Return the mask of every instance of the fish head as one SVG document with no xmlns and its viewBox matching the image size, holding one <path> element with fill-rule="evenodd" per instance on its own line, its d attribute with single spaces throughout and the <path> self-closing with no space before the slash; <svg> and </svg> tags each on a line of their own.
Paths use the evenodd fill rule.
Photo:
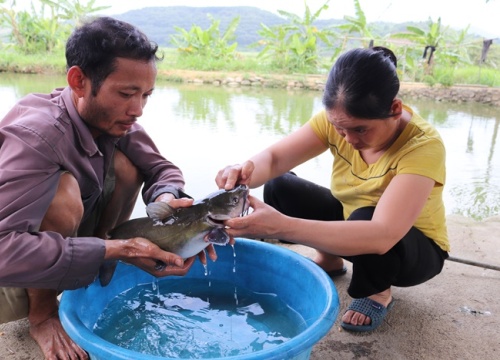
<svg viewBox="0 0 500 360">
<path fill-rule="evenodd" d="M 249 205 L 248 197 L 249 193 L 249 188 L 245 185 L 240 185 L 230 190 L 220 190 L 211 194 L 205 198 L 206 205 L 208 210 L 207 215 L 207 220 L 215 226 L 223 226 L 222 221 L 232 218 L 242 216 L 248 211 Z"/>
</svg>

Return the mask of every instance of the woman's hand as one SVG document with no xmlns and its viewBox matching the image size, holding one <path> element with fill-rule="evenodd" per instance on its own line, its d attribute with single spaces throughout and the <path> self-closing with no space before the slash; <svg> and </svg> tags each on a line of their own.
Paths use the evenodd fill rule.
<svg viewBox="0 0 500 360">
<path fill-rule="evenodd" d="M 228 166 L 218 172 L 215 180 L 218 187 L 221 189 L 231 190 L 238 184 L 249 185 L 251 180 L 251 176 L 253 172 L 255 167 L 253 161 L 247 161 L 242 164 L 239 164 Z"/>
<path fill-rule="evenodd" d="M 276 238 L 278 234 L 283 235 L 281 232 L 285 227 L 284 221 L 287 217 L 270 206 L 252 196 L 249 196 L 249 204 L 253 211 L 248 215 L 227 220 L 223 223 L 228 227 L 226 230 L 231 237 L 266 238 Z"/>
</svg>

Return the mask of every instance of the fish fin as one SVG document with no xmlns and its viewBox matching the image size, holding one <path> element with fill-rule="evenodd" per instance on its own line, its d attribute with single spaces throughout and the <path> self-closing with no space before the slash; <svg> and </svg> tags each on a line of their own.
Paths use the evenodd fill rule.
<svg viewBox="0 0 500 360">
<path fill-rule="evenodd" d="M 175 209 L 170 206 L 165 202 L 153 202 L 149 204 L 148 204 L 146 208 L 146 210 L 147 216 L 156 221 L 161 221 L 171 216 L 175 213 Z"/>
<path fill-rule="evenodd" d="M 209 231 L 205 237 L 205 241 L 218 245 L 225 245 L 229 242 L 230 238 L 226 231 L 223 228 L 217 227 Z"/>
<path fill-rule="evenodd" d="M 99 280 L 102 287 L 106 286 L 110 283 L 117 265 L 117 261 L 113 260 L 109 260 L 111 261 L 106 261 L 101 264 L 99 271 Z"/>
</svg>

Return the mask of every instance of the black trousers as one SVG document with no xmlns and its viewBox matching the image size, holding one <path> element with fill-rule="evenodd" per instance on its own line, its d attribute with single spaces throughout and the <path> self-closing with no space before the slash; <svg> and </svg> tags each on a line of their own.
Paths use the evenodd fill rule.
<svg viewBox="0 0 500 360">
<path fill-rule="evenodd" d="M 353 263 L 353 271 L 348 293 L 352 298 L 360 298 L 369 296 L 385 290 L 392 286 L 406 287 L 420 284 L 430 279 L 441 272 L 448 253 L 442 250 L 433 240 L 428 238 L 418 228 L 412 227 L 408 233 L 391 249 L 383 255 L 371 254 L 341 257 Z M 292 173 L 287 173 L 266 183 L 264 187 L 264 201 L 281 212 L 289 216 L 307 219 L 339 221 L 344 221 L 343 214 L 343 208 L 340 202 L 332 196 L 331 191 L 326 188 L 299 177 Z M 346 221 L 365 220 L 370 220 L 376 207 L 363 207 L 354 211 Z M 335 234 L 332 234 L 332 241 L 335 241 Z M 315 233 L 313 228 L 310 233 Z"/>
</svg>

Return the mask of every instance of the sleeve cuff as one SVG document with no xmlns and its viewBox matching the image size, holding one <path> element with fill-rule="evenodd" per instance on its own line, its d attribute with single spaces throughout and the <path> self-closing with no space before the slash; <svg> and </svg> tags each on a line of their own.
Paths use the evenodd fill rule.
<svg viewBox="0 0 500 360">
<path fill-rule="evenodd" d="M 176 187 L 170 186 L 165 186 L 160 189 L 156 190 L 151 197 L 151 202 L 154 202 L 157 197 L 164 193 L 169 193 L 173 194 L 176 199 L 183 198 L 193 198 L 187 194 L 180 189 Z"/>
</svg>

